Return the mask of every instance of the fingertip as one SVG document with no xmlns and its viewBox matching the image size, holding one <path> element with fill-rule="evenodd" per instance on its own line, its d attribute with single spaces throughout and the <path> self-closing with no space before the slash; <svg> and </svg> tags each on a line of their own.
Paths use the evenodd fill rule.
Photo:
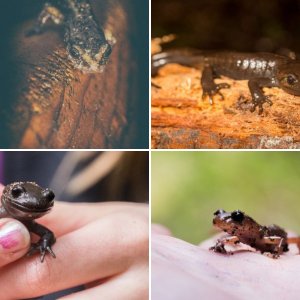
<svg viewBox="0 0 300 300">
<path fill-rule="evenodd" d="M 158 234 L 172 236 L 171 230 L 168 228 L 160 224 L 152 224 L 151 226 L 151 230 L 152 234 Z"/>
<path fill-rule="evenodd" d="M 0 266 L 2 266 L 17 259 L 22 256 L 26 253 L 29 247 L 30 243 L 30 234 L 25 226 L 20 222 L 16 220 L 7 218 L 2 218 L 4 219 L 0 219 Z"/>
</svg>

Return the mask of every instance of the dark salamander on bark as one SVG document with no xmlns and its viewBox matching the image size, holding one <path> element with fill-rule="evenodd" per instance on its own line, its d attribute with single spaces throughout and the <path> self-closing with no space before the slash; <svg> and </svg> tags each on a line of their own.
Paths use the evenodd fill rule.
<svg viewBox="0 0 300 300">
<path fill-rule="evenodd" d="M 54 24 L 63 25 L 65 29 L 64 41 L 65 41 L 69 59 L 72 61 L 75 67 L 85 72 L 102 72 L 109 59 L 113 45 L 116 41 L 112 35 L 112 33 L 108 31 L 105 32 L 97 23 L 94 16 L 90 2 L 87 0 L 48 0 L 45 4 L 43 9 L 38 18 L 34 27 L 30 31 L 28 35 L 40 34 L 45 30 L 45 26 L 50 18 Z"/>
<path fill-rule="evenodd" d="M 226 83 L 215 84 L 214 79 L 222 76 L 226 76 L 235 80 L 248 80 L 248 84 L 252 99 L 252 113 L 257 107 L 259 113 L 263 113 L 263 104 L 267 103 L 271 105 L 272 101 L 263 92 L 263 87 L 279 87 L 288 93 L 296 96 L 300 96 L 300 60 L 295 59 L 294 55 L 283 55 L 268 53 L 249 53 L 227 52 L 208 52 L 197 50 L 176 50 L 172 51 L 159 53 L 152 56 L 152 76 L 155 76 L 160 68 L 165 65 L 171 63 L 177 63 L 185 66 L 198 68 L 202 70 L 201 84 L 203 91 L 202 98 L 208 97 L 212 104 L 213 97 L 218 93 L 223 99 L 223 95 L 220 92 L 221 89 L 231 87 Z"/>
</svg>

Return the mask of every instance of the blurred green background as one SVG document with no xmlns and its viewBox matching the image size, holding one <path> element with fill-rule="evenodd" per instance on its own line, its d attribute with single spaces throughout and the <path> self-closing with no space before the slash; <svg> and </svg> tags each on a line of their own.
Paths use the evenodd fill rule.
<svg viewBox="0 0 300 300">
<path fill-rule="evenodd" d="M 300 233 L 300 152 L 180 152 L 152 152 L 152 222 L 160 223 L 170 228 L 174 236 L 193 243 L 198 243 L 213 234 L 212 218 L 213 214 L 217 209 L 222 208 L 229 211 L 237 209 L 243 210 L 261 224 L 266 225 L 274 223 L 294 231 Z"/>
</svg>

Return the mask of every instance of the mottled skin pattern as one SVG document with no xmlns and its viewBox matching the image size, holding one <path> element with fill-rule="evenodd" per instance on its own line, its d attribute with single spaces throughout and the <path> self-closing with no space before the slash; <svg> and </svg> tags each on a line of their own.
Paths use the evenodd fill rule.
<svg viewBox="0 0 300 300">
<path fill-rule="evenodd" d="M 159 68 L 169 63 L 176 63 L 187 66 L 202 69 L 202 74 L 201 83 L 203 90 L 202 98 L 208 97 L 210 102 L 213 103 L 213 96 L 218 94 L 223 98 L 220 89 L 231 87 L 225 83 L 215 84 L 214 79 L 222 75 L 237 80 L 249 80 L 248 84 L 252 99 L 252 106 L 251 111 L 255 111 L 257 106 L 259 113 L 263 113 L 263 103 L 272 104 L 271 100 L 262 91 L 263 87 L 278 87 L 290 94 L 300 96 L 300 60 L 296 60 L 292 52 L 285 55 L 280 55 L 269 53 L 248 53 L 226 52 L 207 52 L 195 50 L 179 50 L 175 51 L 164 52 L 153 55 L 152 60 L 152 75 L 156 75 Z"/>
<path fill-rule="evenodd" d="M 300 239 L 298 238 L 288 238 L 285 230 L 277 225 L 263 226 L 259 225 L 255 220 L 238 210 L 229 213 L 223 210 L 217 210 L 214 214 L 213 224 L 220 229 L 227 233 L 228 235 L 218 240 L 215 246 L 211 247 L 210 250 L 221 253 L 227 253 L 224 246 L 228 243 L 235 244 L 240 242 L 248 245 L 264 253 L 266 252 L 271 254 L 273 258 L 277 258 L 284 252 L 288 251 L 288 243 L 296 243 L 299 249 Z"/>
<path fill-rule="evenodd" d="M 30 32 L 30 34 L 36 34 L 41 33 L 44 29 L 48 19 L 50 19 L 56 24 L 63 24 L 65 29 L 65 34 L 64 38 L 69 58 L 73 62 L 75 67 L 85 72 L 102 72 L 109 59 L 115 39 L 113 38 L 111 33 L 107 32 L 107 37 L 102 29 L 95 20 L 90 3 L 86 0 L 49 0 L 40 14 L 35 27 Z"/>
<path fill-rule="evenodd" d="M 49 189 L 44 189 L 35 183 L 33 182 L 16 182 L 5 186 L 1 199 L 0 218 L 4 218 L 7 217 L 16 219 L 22 222 L 27 227 L 29 231 L 34 233 L 40 237 L 40 240 L 36 243 L 32 244 L 28 254 L 32 254 L 37 251 L 40 252 L 41 257 L 40 258 L 42 263 L 47 252 L 51 254 L 55 259 L 55 255 L 51 248 L 51 247 L 56 241 L 54 234 L 50 230 L 34 221 L 36 219 L 41 217 L 50 211 L 54 204 L 54 193 Z"/>
</svg>

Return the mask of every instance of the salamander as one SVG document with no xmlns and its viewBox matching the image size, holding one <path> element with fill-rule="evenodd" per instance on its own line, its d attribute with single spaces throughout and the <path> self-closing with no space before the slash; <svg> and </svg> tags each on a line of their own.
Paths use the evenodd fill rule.
<svg viewBox="0 0 300 300">
<path fill-rule="evenodd" d="M 15 182 L 5 186 L 1 197 L 0 218 L 7 218 L 7 217 L 16 219 L 22 222 L 27 228 L 31 232 L 41 237 L 37 243 L 32 243 L 28 255 L 30 255 L 36 252 L 40 252 L 40 259 L 42 263 L 47 252 L 51 254 L 52 257 L 56 257 L 51 247 L 55 243 L 56 239 L 52 231 L 42 225 L 35 222 L 34 220 L 43 216 L 51 210 L 54 204 L 54 198 L 55 196 L 52 190 L 42 188 L 37 184 L 33 182 Z"/>
<path fill-rule="evenodd" d="M 298 60 L 292 55 L 282 55 L 270 53 L 250 53 L 228 52 L 209 52 L 197 50 L 176 50 L 172 51 L 162 52 L 152 56 L 152 76 L 155 76 L 160 68 L 165 65 L 171 63 L 177 63 L 185 66 L 198 68 L 202 70 L 201 83 L 203 91 L 202 99 L 208 98 L 211 104 L 213 101 L 213 97 L 217 94 L 224 98 L 220 90 L 231 86 L 226 83 L 215 84 L 214 79 L 223 75 L 235 80 L 248 80 L 248 86 L 251 94 L 252 102 L 251 110 L 253 113 L 257 107 L 260 115 L 263 111 L 263 104 L 267 103 L 272 106 L 272 101 L 264 93 L 262 89 L 265 87 L 279 87 L 291 95 L 300 96 L 300 60 Z"/>
<path fill-rule="evenodd" d="M 98 25 L 93 14 L 90 2 L 87 0 L 50 0 L 45 3 L 44 7 L 39 16 L 34 27 L 28 32 L 28 36 L 36 34 L 41 34 L 44 30 L 48 20 L 51 19 L 54 24 L 63 25 L 65 29 L 64 39 L 66 46 L 69 58 L 73 63 L 75 67 L 85 72 L 102 72 L 110 57 L 114 43 L 116 42 L 111 32 L 108 31 L 104 32 L 102 28 Z"/>
<path fill-rule="evenodd" d="M 288 245 L 291 243 L 296 243 L 300 251 L 300 237 L 288 237 L 287 233 L 284 229 L 277 225 L 264 226 L 259 224 L 252 218 L 240 210 L 236 210 L 232 212 L 227 212 L 223 210 L 217 210 L 214 214 L 213 223 L 216 227 L 227 233 L 227 235 L 217 240 L 216 244 L 209 249 L 215 252 L 226 254 L 228 252 L 225 248 L 225 244 L 233 244 L 244 243 L 263 253 L 269 253 L 272 258 L 277 258 L 284 252 L 289 251 Z"/>
</svg>

